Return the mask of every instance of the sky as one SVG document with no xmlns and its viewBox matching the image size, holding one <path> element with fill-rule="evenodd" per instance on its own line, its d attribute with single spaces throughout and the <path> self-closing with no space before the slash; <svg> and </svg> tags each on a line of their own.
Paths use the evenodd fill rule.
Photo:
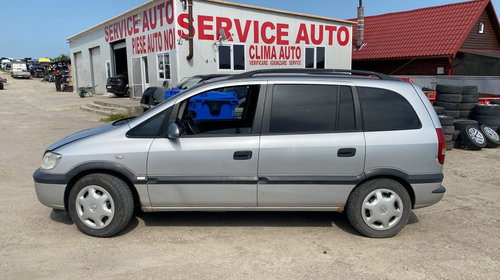
<svg viewBox="0 0 500 280">
<path fill-rule="evenodd" d="M 0 24 L 0 57 L 6 57 L 19 58 L 30 57 L 34 58 L 47 57 L 53 58 L 63 54 L 69 55 L 69 45 L 65 39 L 69 37 L 129 10 L 148 1 L 142 0 L 47 0 L 42 1 L 26 0 L 2 1 L 0 8 L 1 19 Z M 356 18 L 359 0 L 229 0 L 233 2 L 263 7 L 341 19 Z M 465 2 L 461 0 L 421 0 L 415 1 L 393 0 L 364 0 L 365 16 L 375 15 L 441 5 L 452 3 Z M 499 13 L 500 0 L 492 0 L 498 17 Z"/>
</svg>

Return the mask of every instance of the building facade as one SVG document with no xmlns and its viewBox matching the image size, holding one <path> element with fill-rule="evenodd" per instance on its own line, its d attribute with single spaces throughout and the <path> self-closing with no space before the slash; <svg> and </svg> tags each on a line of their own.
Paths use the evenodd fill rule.
<svg viewBox="0 0 500 280">
<path fill-rule="evenodd" d="M 106 78 L 120 74 L 128 75 L 131 98 L 139 98 L 146 87 L 153 86 L 161 86 L 165 80 L 172 86 L 184 78 L 198 74 L 226 73 L 231 74 L 266 68 L 328 68 L 351 69 L 352 39 L 352 26 L 353 22 L 262 8 L 216 0 L 152 0 L 125 13 L 68 38 L 74 74 L 75 89 L 84 86 L 95 86 L 96 93 L 105 93 Z"/>
</svg>

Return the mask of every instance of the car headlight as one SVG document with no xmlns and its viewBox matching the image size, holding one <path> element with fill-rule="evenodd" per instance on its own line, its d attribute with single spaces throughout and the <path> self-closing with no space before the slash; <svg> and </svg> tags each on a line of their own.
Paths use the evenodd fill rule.
<svg viewBox="0 0 500 280">
<path fill-rule="evenodd" d="M 55 168 L 59 162 L 62 156 L 62 155 L 56 153 L 50 152 L 46 152 L 44 155 L 41 166 L 42 170 L 43 169 L 49 170 Z"/>
</svg>

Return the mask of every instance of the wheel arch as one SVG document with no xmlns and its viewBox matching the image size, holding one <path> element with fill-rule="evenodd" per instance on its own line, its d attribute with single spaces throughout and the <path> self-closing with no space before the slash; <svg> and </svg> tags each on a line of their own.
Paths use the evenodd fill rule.
<svg viewBox="0 0 500 280">
<path fill-rule="evenodd" d="M 409 195 L 411 200 L 411 208 L 413 209 L 415 206 L 415 192 L 413 188 L 409 182 L 403 178 L 399 176 L 395 175 L 386 175 L 378 174 L 376 175 L 368 176 L 351 190 L 351 193 L 357 188 L 363 184 L 369 181 L 371 181 L 379 179 L 388 179 L 393 180 L 399 183 L 405 188 Z"/>
<path fill-rule="evenodd" d="M 130 190 L 132 194 L 134 200 L 134 204 L 139 204 L 140 200 L 139 194 L 136 188 L 134 183 L 138 177 L 125 167 L 121 165 L 114 163 L 110 163 L 100 162 L 98 163 L 87 163 L 79 166 L 75 168 L 68 172 L 67 176 L 69 180 L 66 186 L 64 196 L 64 206 L 67 211 L 69 209 L 68 204 L 69 195 L 72 189 L 76 182 L 82 178 L 87 175 L 100 173 L 114 176 L 122 180 L 126 183 Z"/>
</svg>

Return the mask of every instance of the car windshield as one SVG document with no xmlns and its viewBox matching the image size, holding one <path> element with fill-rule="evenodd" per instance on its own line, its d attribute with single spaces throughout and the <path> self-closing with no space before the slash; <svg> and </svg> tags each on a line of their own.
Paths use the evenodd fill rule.
<svg viewBox="0 0 500 280">
<path fill-rule="evenodd" d="M 198 83 L 202 80 L 202 77 L 199 77 L 195 76 L 186 79 L 182 81 L 177 85 L 176 89 L 184 89 L 182 90 L 188 89 L 192 87 Z"/>
</svg>

